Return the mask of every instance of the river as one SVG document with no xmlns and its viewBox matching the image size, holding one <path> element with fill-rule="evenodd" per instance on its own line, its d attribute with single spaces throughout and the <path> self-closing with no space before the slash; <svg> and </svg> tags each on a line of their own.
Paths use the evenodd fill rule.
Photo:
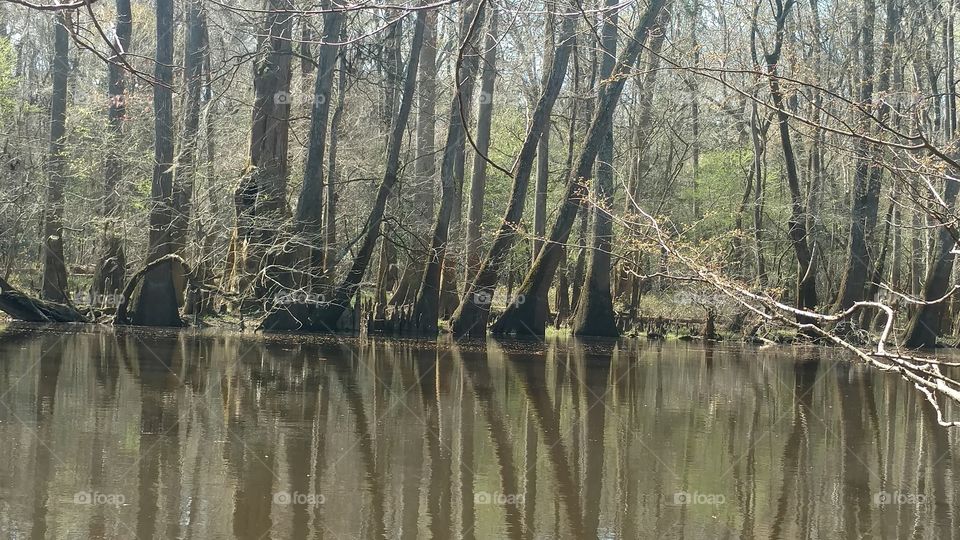
<svg viewBox="0 0 960 540">
<path fill-rule="evenodd" d="M 262 336 L 209 332 L 170 332 L 74 327 L 11 326 L 0 331 L 0 533 L 3 538 L 645 538 L 958 538 L 960 436 L 937 425 L 932 409 L 903 380 L 852 364 L 839 350 L 811 347 L 770 347 L 633 340 L 597 344 L 556 337 L 543 342 L 470 342 Z"/>
</svg>

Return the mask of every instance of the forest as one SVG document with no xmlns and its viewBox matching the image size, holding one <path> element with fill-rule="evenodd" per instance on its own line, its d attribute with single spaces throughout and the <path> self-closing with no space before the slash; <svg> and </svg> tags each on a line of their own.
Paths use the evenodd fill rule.
<svg viewBox="0 0 960 540">
<path fill-rule="evenodd" d="M 960 400 L 960 384 L 942 369 L 957 365 L 914 350 L 956 345 L 960 316 L 956 268 L 958 173 L 955 4 L 951 1 L 878 0 L 676 0 L 425 0 L 419 3 L 276 0 L 69 0 L 7 0 L 0 5 L 0 118 L 7 127 L 0 139 L 0 310 L 14 320 L 150 327 L 222 326 L 268 332 L 321 333 L 353 332 L 426 337 L 543 336 L 552 331 L 590 338 L 629 336 L 770 343 L 814 341 L 839 346 L 870 366 L 899 375 L 925 395 L 943 425 L 959 425 L 941 415 L 940 402 Z"/>
<path fill-rule="evenodd" d="M 1 0 L 0 10 L 0 170 L 0 456 L 0 538 L 461 538 L 957 538 L 960 514 L 960 197 L 955 0 Z"/>
</svg>

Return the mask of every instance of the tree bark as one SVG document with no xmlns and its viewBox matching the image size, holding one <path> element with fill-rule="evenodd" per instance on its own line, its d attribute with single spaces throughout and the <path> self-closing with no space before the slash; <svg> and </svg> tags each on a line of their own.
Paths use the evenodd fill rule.
<svg viewBox="0 0 960 540">
<path fill-rule="evenodd" d="M 590 208 L 593 220 L 592 247 L 589 253 L 585 283 L 572 322 L 572 331 L 575 336 L 617 337 L 619 333 L 616 324 L 610 285 L 611 263 L 611 243 L 613 228 L 611 213 L 613 198 L 613 126 L 611 121 L 598 152 L 598 161 L 594 184 L 596 199 Z M 600 77 L 604 80 L 611 76 L 615 65 L 617 38 L 617 0 L 606 0 L 607 11 L 602 30 Z"/>
<path fill-rule="evenodd" d="M 854 152 L 856 161 L 851 198 L 851 225 L 848 239 L 847 258 L 834 310 L 843 311 L 864 298 L 866 281 L 870 273 L 871 255 L 868 240 L 872 233 L 872 226 L 876 221 L 878 210 L 879 182 L 871 182 L 871 163 L 874 153 L 868 141 L 860 139 L 855 142 Z M 860 105 L 868 111 L 872 110 L 874 79 L 874 45 L 873 41 L 876 7 L 875 0 L 863 0 L 863 20 L 861 30 L 853 46 L 859 45 L 861 50 L 861 67 L 859 95 Z M 868 120 L 864 119 L 860 123 L 862 130 L 869 132 Z M 875 187 L 878 194 L 872 194 Z"/>
<path fill-rule="evenodd" d="M 699 107 L 699 87 L 696 75 L 688 78 L 687 84 L 690 97 L 691 127 L 691 166 L 692 170 L 691 183 L 692 212 L 694 220 L 702 219 L 702 210 L 700 205 L 698 189 L 700 169 L 700 127 L 701 121 Z M 699 0 L 693 0 L 690 15 L 691 19 L 689 22 L 692 53 L 692 62 L 695 69 L 699 66 L 700 58 L 700 47 L 697 30 L 697 24 L 701 15 L 701 6 Z"/>
<path fill-rule="evenodd" d="M 171 227 L 172 252 L 186 259 L 189 225 L 191 219 L 197 167 L 197 161 L 205 52 L 205 9 L 198 0 L 190 0 L 186 16 L 186 30 L 184 60 L 184 91 L 182 129 L 175 176 L 173 183 L 173 211 Z M 179 303 L 183 305 L 186 282 L 180 266 L 174 266 L 174 279 Z"/>
<path fill-rule="evenodd" d="M 798 309 L 813 310 L 817 307 L 816 270 L 812 265 L 812 254 L 808 241 L 805 212 L 798 170 L 792 144 L 789 123 L 789 114 L 785 108 L 784 98 L 776 71 L 780 58 L 786 19 L 793 4 L 787 3 L 785 8 L 779 7 L 776 16 L 776 36 L 773 50 L 765 54 L 766 68 L 771 95 L 777 116 L 785 169 L 791 200 L 791 215 L 788 222 L 788 233 L 798 261 L 797 276 L 796 305 Z M 811 322 L 808 318 L 798 315 L 798 321 Z"/>
<path fill-rule="evenodd" d="M 534 199 L 533 236 L 531 247 L 531 262 L 536 259 L 546 233 L 547 194 L 549 178 L 549 147 L 551 124 L 550 116 L 552 111 L 552 107 L 547 112 L 546 124 L 538 141 L 537 154 L 537 172 Z M 544 70 L 541 82 L 541 87 L 546 88 L 548 81 L 548 67 L 552 65 L 554 52 L 556 48 L 554 34 L 555 26 L 552 14 L 548 11 L 545 15 L 546 21 L 546 52 L 543 60 Z"/>
<path fill-rule="evenodd" d="M 764 171 L 764 154 L 766 146 L 766 134 L 769 122 L 761 122 L 757 106 L 755 102 L 752 106 L 751 119 L 751 139 L 753 152 L 752 163 L 752 170 L 755 183 L 753 197 L 753 234 L 756 253 L 756 272 L 757 282 L 763 287 L 766 283 L 766 266 L 763 251 L 763 218 L 765 178 Z"/>
<path fill-rule="evenodd" d="M 63 235 L 64 194 L 66 183 L 66 161 L 65 154 L 67 94 L 67 81 L 69 73 L 69 38 L 67 26 L 69 22 L 67 12 L 62 10 L 57 13 L 54 28 L 53 87 L 50 109 L 50 142 L 47 166 L 47 197 L 43 218 L 42 261 L 42 276 L 41 295 L 42 299 L 65 304 L 68 300 L 67 271 L 64 256 L 64 246 Z"/>
<path fill-rule="evenodd" d="M 947 294 L 954 265 L 955 252 L 958 242 L 955 229 L 950 223 L 955 212 L 957 198 L 960 193 L 960 183 L 956 179 L 957 174 L 955 170 L 953 174 L 946 175 L 943 200 L 948 207 L 941 209 L 947 217 L 941 221 L 932 263 L 930 264 L 921 293 L 921 298 L 925 303 L 918 306 L 905 331 L 904 345 L 910 348 L 935 347 L 941 333 L 946 301 L 936 302 Z M 946 77 L 948 81 L 955 81 L 955 59 L 954 22 L 952 12 L 945 22 L 943 27 L 946 62 Z M 954 84 L 949 84 L 946 99 L 945 139 L 952 142 L 956 133 L 957 113 L 956 92 Z"/>
<path fill-rule="evenodd" d="M 468 284 L 458 307 L 451 320 L 451 328 L 455 334 L 480 336 L 485 335 L 491 300 L 507 256 L 518 235 L 519 223 L 523 214 L 527 191 L 539 140 L 548 125 L 549 115 L 562 87 L 574 42 L 573 36 L 576 24 L 576 17 L 566 17 L 561 25 L 561 33 L 547 80 L 532 117 L 530 126 L 513 170 L 513 182 L 509 203 L 492 244 L 473 282 Z"/>
<path fill-rule="evenodd" d="M 336 185 L 338 172 L 337 165 L 339 132 L 342 121 L 347 83 L 346 59 L 341 51 L 338 79 L 338 91 L 337 104 L 331 120 L 328 165 L 328 170 L 325 183 L 324 212 L 324 276 L 328 281 L 332 280 L 332 276 L 336 263 L 337 223 L 337 200 Z M 340 38 L 345 38 L 342 32 Z"/>
<path fill-rule="evenodd" d="M 31 298 L 14 288 L 0 276 L 0 310 L 17 320 L 28 322 L 42 323 L 57 322 L 90 322 L 71 305 Z"/>
<path fill-rule="evenodd" d="M 513 302 L 492 327 L 494 334 L 507 334 L 511 333 L 543 336 L 548 316 L 548 292 L 559 262 L 563 244 L 567 241 L 578 211 L 583 204 L 583 182 L 592 176 L 592 170 L 600 147 L 606 135 L 629 72 L 635 63 L 640 51 L 666 0 L 652 0 L 634 31 L 632 37 L 613 71 L 614 75 L 600 84 L 596 108 L 575 168 L 568 179 L 559 214 L 551 232 L 549 241 L 545 244 L 532 267 L 527 273 L 517 296 L 523 295 L 524 302 Z"/>
<path fill-rule="evenodd" d="M 652 152 L 649 147 L 654 129 L 653 123 L 653 103 L 660 62 L 660 55 L 666 34 L 665 30 L 668 23 L 669 11 L 664 9 L 655 27 L 651 31 L 651 42 L 649 46 L 648 59 L 645 66 L 646 70 L 638 85 L 639 97 L 637 119 L 634 136 L 634 155 L 629 196 L 625 198 L 624 214 L 629 215 L 635 203 L 639 204 L 649 187 L 647 182 L 652 166 Z M 630 298 L 630 318 L 635 318 L 641 284 L 639 276 L 635 274 L 627 277 L 627 286 L 622 296 Z M 641 256 L 640 250 L 631 250 L 627 264 L 639 265 Z"/>
</svg>

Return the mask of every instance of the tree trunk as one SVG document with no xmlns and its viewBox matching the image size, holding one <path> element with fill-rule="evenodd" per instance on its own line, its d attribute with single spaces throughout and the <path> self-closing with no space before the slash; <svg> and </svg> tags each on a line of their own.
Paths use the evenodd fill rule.
<svg viewBox="0 0 960 540">
<path fill-rule="evenodd" d="M 871 255 L 868 240 L 872 234 L 872 223 L 877 222 L 879 182 L 876 182 L 877 196 L 872 195 L 873 187 L 871 180 L 871 161 L 874 156 L 871 143 L 862 139 L 857 139 L 854 152 L 856 161 L 851 198 L 851 225 L 848 240 L 848 254 L 837 300 L 834 310 L 843 311 L 864 298 L 866 281 L 870 271 Z M 869 112 L 872 108 L 874 77 L 874 45 L 873 41 L 876 8 L 874 0 L 864 0 L 862 28 L 853 45 L 861 48 L 861 67 L 859 96 L 860 104 Z M 868 120 L 864 118 L 860 123 L 861 127 L 865 132 L 869 132 Z"/>
<path fill-rule="evenodd" d="M 338 91 L 337 104 L 331 121 L 328 164 L 328 170 L 325 184 L 324 239 L 324 275 L 327 281 L 331 281 L 336 262 L 337 222 L 337 195 L 336 191 L 337 173 L 337 156 L 339 137 L 339 129 L 342 121 L 347 83 L 346 57 L 341 52 L 340 59 L 340 67 L 338 77 Z M 346 35 L 341 33 L 341 42 Z"/>
<path fill-rule="evenodd" d="M 756 263 L 757 283 L 762 286 L 766 285 L 766 269 L 763 251 L 763 218 L 765 177 L 764 172 L 764 158 L 766 134 L 770 122 L 764 122 L 762 126 L 756 102 L 752 106 L 751 121 L 751 138 L 753 151 L 752 170 L 755 182 L 753 197 L 753 219 L 754 223 L 753 232 L 756 254 Z"/>
<path fill-rule="evenodd" d="M 90 322 L 71 305 L 31 298 L 14 288 L 0 276 L 0 310 L 17 320 L 28 322 L 42 323 L 57 322 Z"/>
<path fill-rule="evenodd" d="M 597 155 L 598 161 L 594 184 L 596 201 L 591 206 L 593 227 L 592 242 L 585 282 L 572 322 L 573 335 L 586 336 L 615 337 L 619 335 L 616 325 L 610 286 L 612 237 L 613 227 L 611 212 L 613 200 L 613 126 L 611 121 Z M 600 77 L 604 80 L 610 77 L 615 66 L 617 33 L 617 0 L 607 0 L 605 18 L 602 31 Z"/>
<path fill-rule="evenodd" d="M 466 244 L 467 269 L 464 282 L 469 283 L 475 276 L 481 264 L 480 252 L 481 232 L 484 204 L 484 192 L 486 188 L 486 173 L 493 108 L 493 99 L 496 76 L 497 37 L 497 9 L 492 9 L 485 41 L 477 122 L 476 146 L 472 172 Z"/>
<path fill-rule="evenodd" d="M 326 302 L 314 307 L 306 319 L 291 320 L 286 310 L 274 308 L 261 325 L 264 330 L 308 330 L 324 332 L 336 331 L 337 323 L 358 290 L 371 258 L 379 236 L 387 201 L 391 195 L 398 178 L 400 153 L 414 94 L 420 53 L 423 45 L 426 10 L 419 10 L 417 14 L 417 19 L 411 47 L 411 56 L 407 65 L 402 98 L 389 141 L 384 177 L 377 192 L 377 196 L 366 222 L 364 235 L 348 273 Z"/>
<path fill-rule="evenodd" d="M 204 78 L 202 100 L 204 104 L 202 115 L 203 138 L 202 142 L 205 170 L 202 190 L 206 195 L 208 220 L 198 219 L 197 235 L 200 252 L 206 255 L 199 258 L 195 268 L 196 280 L 211 285 L 216 283 L 216 262 L 208 255 L 216 250 L 221 237 L 220 210 L 219 194 L 216 188 L 217 184 L 214 131 L 214 121 L 211 117 L 213 109 L 211 78 L 209 26 L 203 25 L 203 72 Z M 212 287 L 196 291 L 196 294 L 188 296 L 184 309 L 184 313 L 196 315 L 213 312 L 216 297 Z"/>
<path fill-rule="evenodd" d="M 252 293 L 255 298 L 264 299 L 268 296 L 269 286 L 260 273 L 269 266 L 268 255 L 277 242 L 280 228 L 289 215 L 286 190 L 288 171 L 287 157 L 290 103 L 291 55 L 291 18 L 288 12 L 293 7 L 289 0 L 266 0 L 267 13 L 258 40 L 258 52 L 254 65 L 254 98 L 250 150 L 250 165 L 243 175 L 234 193 L 237 221 L 231 245 L 232 268 L 228 269 L 231 276 L 230 287 L 246 297 Z"/>
<path fill-rule="evenodd" d="M 581 183 L 592 176 L 592 170 L 600 147 L 610 128 L 612 118 L 629 72 L 635 63 L 640 51 L 664 4 L 664 0 L 652 0 L 644 13 L 613 72 L 614 76 L 604 81 L 600 84 L 596 108 L 575 168 L 568 179 L 559 214 L 551 232 L 549 240 L 542 249 L 531 269 L 527 272 L 517 297 L 523 294 L 524 302 L 513 302 L 493 326 L 492 331 L 497 334 L 515 333 L 519 334 L 544 335 L 548 312 L 547 295 L 559 262 L 562 246 L 567 240 L 579 209 L 583 204 L 584 189 Z"/>
<path fill-rule="evenodd" d="M 465 30 L 455 70 L 455 89 L 450 110 L 449 126 L 440 170 L 441 186 L 441 198 L 440 207 L 434 224 L 430 247 L 414 306 L 413 323 L 419 333 L 426 335 L 437 334 L 440 309 L 441 272 L 446 254 L 449 229 L 458 198 L 458 190 L 456 169 L 458 157 L 465 145 L 465 119 L 471 103 L 474 86 L 474 78 L 479 60 L 475 36 L 483 23 L 484 2 L 464 6 L 462 26 Z"/>
<path fill-rule="evenodd" d="M 786 110 L 783 96 L 776 71 L 780 57 L 784 28 L 792 4 L 786 4 L 786 9 L 780 8 L 776 15 L 777 31 L 773 52 L 765 54 L 766 66 L 772 100 L 777 113 L 778 125 L 784 160 L 785 169 L 791 200 L 791 216 L 788 222 L 788 233 L 798 261 L 797 276 L 796 305 L 798 309 L 813 310 L 817 307 L 816 270 L 812 265 L 812 254 L 808 241 L 805 212 L 796 160 L 793 150 L 789 125 L 789 114 Z M 798 321 L 811 322 L 807 317 L 798 316 Z"/>
<path fill-rule="evenodd" d="M 301 14 L 298 20 L 300 28 L 300 37 L 299 50 L 301 69 L 301 75 L 305 80 L 314 71 L 315 66 L 312 60 L 313 56 L 313 35 L 310 23 L 310 16 L 307 14 Z"/>
<path fill-rule="evenodd" d="M 656 26 L 651 31 L 651 39 L 645 73 L 638 85 L 638 110 L 634 136 L 634 157 L 632 165 L 630 190 L 624 204 L 624 215 L 629 215 L 633 210 L 633 204 L 640 204 L 646 192 L 650 187 L 647 182 L 652 166 L 653 156 L 650 147 L 651 138 L 654 130 L 653 121 L 653 103 L 660 62 L 660 55 L 666 34 L 665 30 L 668 23 L 669 11 L 664 10 Z M 631 312 L 635 311 L 634 297 L 639 301 L 639 291 L 635 290 L 640 286 L 639 276 L 626 276 L 627 282 L 623 296 L 631 299 Z M 633 249 L 626 260 L 627 265 L 640 265 L 641 251 Z M 636 315 L 632 312 L 631 319 Z"/>
<path fill-rule="evenodd" d="M 569 288 L 568 271 L 566 262 L 567 256 L 567 250 L 565 246 L 561 254 L 559 268 L 559 276 L 556 289 L 555 296 L 556 317 L 554 323 L 556 328 L 560 328 L 570 316 L 571 308 Z"/>
<path fill-rule="evenodd" d="M 183 121 L 173 189 L 173 213 L 171 227 L 172 252 L 186 259 L 189 224 L 191 219 L 196 175 L 203 79 L 203 66 L 205 55 L 205 11 L 198 0 L 191 0 L 187 9 L 184 63 L 184 78 Z M 186 282 L 180 266 L 174 266 L 174 282 L 177 289 L 178 302 L 183 305 Z"/>
<path fill-rule="evenodd" d="M 337 42 L 340 37 L 344 11 L 334 10 L 324 14 L 324 35 L 318 58 L 318 69 L 313 93 L 312 116 L 309 138 L 309 145 L 302 185 L 295 216 L 295 232 L 297 236 L 297 260 L 292 271 L 301 275 L 294 275 L 292 282 L 309 290 L 312 284 L 317 282 L 323 268 L 324 242 L 322 227 L 324 209 L 323 200 L 324 175 L 323 164 L 327 141 L 327 126 L 330 113 L 333 78 L 339 49 Z"/>
<path fill-rule="evenodd" d="M 552 107 L 547 112 L 546 124 L 539 139 L 537 150 L 537 170 L 534 200 L 533 236 L 531 254 L 531 262 L 535 259 L 539 251 L 546 232 L 547 193 L 549 178 L 549 147 L 551 124 L 550 115 L 552 111 Z M 546 19 L 546 52 L 543 60 L 544 70 L 541 82 L 541 87 L 546 89 L 548 76 L 547 66 L 551 66 L 553 62 L 552 54 L 556 47 L 554 36 L 555 27 L 552 14 L 548 11 L 545 15 Z"/>
<path fill-rule="evenodd" d="M 436 169 L 435 142 L 436 111 L 437 45 L 437 12 L 431 11 L 427 15 L 423 48 L 421 53 L 419 70 L 420 74 L 418 98 L 418 114 L 416 132 L 416 157 L 414 165 L 415 182 L 412 187 L 414 191 L 414 206 L 412 217 L 415 231 L 428 231 L 435 212 L 434 189 Z M 427 257 L 426 245 L 429 239 L 427 234 L 422 234 L 413 239 L 414 247 L 408 255 L 409 260 L 399 281 L 399 285 L 389 303 L 396 305 L 411 304 L 415 301 L 417 290 L 422 279 L 423 262 Z"/>
<path fill-rule="evenodd" d="M 691 163 L 692 173 L 691 178 L 692 210 L 694 221 L 702 218 L 702 210 L 700 206 L 698 189 L 700 169 L 700 124 L 699 99 L 699 88 L 697 82 L 697 75 L 688 77 L 688 88 L 690 95 L 691 133 Z M 690 14 L 691 18 L 689 22 L 692 54 L 692 62 L 695 69 L 699 66 L 700 58 L 700 47 L 697 30 L 697 24 L 700 18 L 701 8 L 699 0 L 693 0 Z"/>
<path fill-rule="evenodd" d="M 45 300 L 61 303 L 68 303 L 67 272 L 64 256 L 63 228 L 64 196 L 66 181 L 66 160 L 65 156 L 67 91 L 67 81 L 69 73 L 69 37 L 66 25 L 70 23 L 66 12 L 61 10 L 57 13 L 54 28 L 53 86 L 50 109 L 50 142 L 47 169 L 47 198 L 44 210 L 43 223 L 42 256 L 42 278 L 41 297 Z"/>
<path fill-rule="evenodd" d="M 120 203 L 119 191 L 123 176 L 123 162 L 119 150 L 123 138 L 126 109 L 126 96 L 125 71 L 119 63 L 129 49 L 132 30 L 132 18 L 130 0 L 116 0 L 117 18 L 114 47 L 120 54 L 115 53 L 116 61 L 108 64 L 108 77 L 107 90 L 109 99 L 107 144 L 104 150 L 104 195 L 102 213 L 104 220 L 102 253 L 96 266 L 91 288 L 91 297 L 95 300 L 117 292 L 123 288 L 126 266 L 124 247 L 117 230 L 119 225 Z"/>
<path fill-rule="evenodd" d="M 894 220 L 894 214 L 896 203 L 891 203 L 888 207 L 884 224 L 884 230 L 880 253 L 876 259 L 871 278 L 868 282 L 868 291 L 865 297 L 867 301 L 879 301 L 880 285 L 883 281 L 886 263 L 890 249 L 892 224 Z M 860 314 L 860 328 L 870 329 L 875 316 L 880 315 L 880 319 L 885 320 L 885 313 L 873 308 L 863 308 Z M 890 195 L 891 201 L 896 201 L 896 194 L 894 190 Z"/>
<path fill-rule="evenodd" d="M 396 20 L 385 30 L 379 60 L 383 74 L 383 101 L 381 105 L 381 117 L 384 130 L 389 131 L 397 109 L 397 103 L 401 93 L 402 48 L 402 41 L 403 20 L 397 16 L 402 12 L 396 9 L 385 9 L 383 18 Z"/>
<path fill-rule="evenodd" d="M 572 280 L 573 292 L 571 298 L 571 308 L 575 312 L 578 306 L 583 287 L 586 269 L 587 231 L 587 227 L 589 223 L 588 217 L 589 215 L 585 208 L 581 208 L 579 212 L 579 223 L 577 237 L 577 256 L 574 262 L 574 267 Z"/>
<path fill-rule="evenodd" d="M 174 29 L 174 9 L 173 0 L 156 0 L 156 25 L 157 39 L 154 77 L 160 83 L 154 85 L 155 141 L 155 158 L 151 195 L 150 229 L 147 264 L 173 253 L 174 247 L 171 236 L 173 197 L 173 184 L 174 156 L 172 91 L 173 81 Z M 180 318 L 172 264 L 168 262 L 154 266 L 144 274 L 137 293 L 130 299 L 133 309 L 129 320 L 132 325 L 178 327 L 183 325 Z"/>
<path fill-rule="evenodd" d="M 945 301 L 936 302 L 947 294 L 954 264 L 955 252 L 958 242 L 955 229 L 949 221 L 954 215 L 957 198 L 960 193 L 960 182 L 955 180 L 956 172 L 946 176 L 943 200 L 947 206 L 941 210 L 946 218 L 942 219 L 932 262 L 926 275 L 921 294 L 922 301 L 927 302 L 918 306 L 905 331 L 904 345 L 910 348 L 935 347 L 940 334 L 945 311 Z M 943 26 L 946 62 L 946 77 L 948 81 L 955 81 L 954 22 L 952 12 Z M 949 84 L 946 99 L 945 141 L 953 141 L 956 133 L 957 114 L 956 91 L 954 85 Z"/>
<path fill-rule="evenodd" d="M 548 125 L 550 112 L 561 90 L 574 41 L 573 36 L 576 24 L 576 17 L 566 17 L 561 26 L 560 36 L 550 69 L 550 73 L 533 114 L 527 134 L 513 170 L 513 181 L 509 203 L 489 251 L 483 261 L 474 281 L 468 284 L 458 307 L 451 320 L 451 328 L 456 335 L 485 335 L 491 300 L 508 254 L 517 237 L 519 224 L 523 214 L 527 191 L 539 140 Z"/>
</svg>

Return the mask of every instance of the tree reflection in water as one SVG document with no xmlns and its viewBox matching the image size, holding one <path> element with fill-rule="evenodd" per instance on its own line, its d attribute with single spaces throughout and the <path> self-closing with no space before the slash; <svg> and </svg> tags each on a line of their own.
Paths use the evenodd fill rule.
<svg viewBox="0 0 960 540">
<path fill-rule="evenodd" d="M 640 342 L 588 343 L 573 341 L 475 343 L 345 340 L 24 328 L 13 326 L 0 335 L 0 450 L 7 458 L 0 466 L 0 525 L 3 537 L 62 538 L 485 538 L 498 537 L 711 538 L 956 537 L 957 433 L 939 429 L 931 412 L 899 379 L 856 368 L 828 349 L 758 349 L 730 346 Z"/>
</svg>

